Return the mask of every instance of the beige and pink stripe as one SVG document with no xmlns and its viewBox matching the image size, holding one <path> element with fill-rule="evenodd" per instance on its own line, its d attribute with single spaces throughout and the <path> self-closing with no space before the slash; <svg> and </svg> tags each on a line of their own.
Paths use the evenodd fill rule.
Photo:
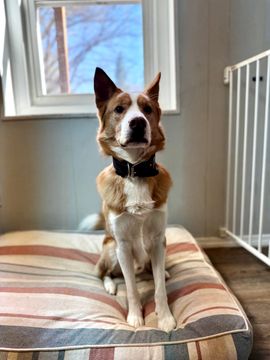
<svg viewBox="0 0 270 360">
<path fill-rule="evenodd" d="M 138 276 L 137 281 L 145 318 L 145 326 L 135 329 L 126 323 L 127 307 L 125 283 L 122 278 L 116 279 L 118 289 L 116 297 L 105 293 L 102 282 L 94 276 L 94 266 L 98 259 L 102 241 L 102 235 L 62 234 L 50 232 L 22 232 L 7 234 L 0 237 L 0 339 L 0 359 L 20 357 L 20 351 L 24 351 L 25 358 L 41 360 L 45 358 L 78 360 L 116 360 L 137 358 L 162 360 L 175 359 L 187 359 L 216 360 L 215 354 L 219 354 L 218 359 L 236 360 L 240 351 L 243 359 L 249 354 L 252 341 L 252 334 L 249 322 L 234 296 L 227 288 L 224 282 L 211 266 L 193 238 L 185 229 L 179 227 L 167 228 L 166 236 L 167 240 L 166 262 L 172 277 L 167 282 L 168 302 L 177 321 L 177 329 L 168 334 L 158 329 L 155 311 L 153 278 L 145 275 Z"/>
</svg>

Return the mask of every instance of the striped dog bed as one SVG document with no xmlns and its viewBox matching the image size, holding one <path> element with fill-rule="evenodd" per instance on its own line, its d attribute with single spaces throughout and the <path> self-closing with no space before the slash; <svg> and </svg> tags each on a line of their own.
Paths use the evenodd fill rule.
<svg viewBox="0 0 270 360">
<path fill-rule="evenodd" d="M 172 227 L 166 230 L 167 243 L 166 267 L 172 277 L 166 281 L 169 305 L 177 322 L 177 328 L 169 333 L 158 330 L 153 297 L 154 287 L 152 276 L 148 274 L 142 274 L 136 279 L 142 302 L 145 320 L 145 326 L 135 329 L 126 323 L 127 307 L 126 290 L 123 278 L 116 279 L 118 285 L 117 296 L 111 296 L 105 292 L 101 280 L 94 276 L 94 267 L 99 257 L 103 234 L 78 234 L 36 231 L 8 233 L 0 237 L 0 359 L 50 359 L 89 360 L 164 359 L 199 359 L 212 360 L 248 359 L 252 344 L 252 334 L 250 325 L 241 307 L 190 234 L 184 228 Z"/>
</svg>

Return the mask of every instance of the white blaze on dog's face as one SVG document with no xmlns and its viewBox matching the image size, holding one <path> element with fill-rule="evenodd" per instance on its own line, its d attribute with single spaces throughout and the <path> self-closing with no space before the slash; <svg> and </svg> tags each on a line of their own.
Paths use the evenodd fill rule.
<svg viewBox="0 0 270 360">
<path fill-rule="evenodd" d="M 98 111 L 98 116 L 100 121 L 100 125 L 98 133 L 98 141 L 104 153 L 110 155 L 133 162 L 141 158 L 150 156 L 157 151 L 163 149 L 165 139 L 160 123 L 160 119 L 161 111 L 159 107 L 158 99 L 160 72 L 154 80 L 146 89 L 143 93 L 135 95 L 124 92 L 118 88 L 116 86 L 103 70 L 97 68 L 94 79 L 94 86 Z"/>
<path fill-rule="evenodd" d="M 149 146 L 151 142 L 151 131 L 149 122 L 145 114 L 145 111 L 139 107 L 138 101 L 139 95 L 128 95 L 130 99 L 131 104 L 125 108 L 119 104 L 115 110 L 119 115 L 124 114 L 121 117 L 121 121 L 118 122 L 116 130 L 116 139 L 120 146 L 127 149 L 130 148 L 143 148 Z M 121 97 L 124 97 L 128 94 L 122 93 L 117 96 L 117 99 L 121 102 Z M 146 100 L 149 100 L 146 95 Z"/>
</svg>

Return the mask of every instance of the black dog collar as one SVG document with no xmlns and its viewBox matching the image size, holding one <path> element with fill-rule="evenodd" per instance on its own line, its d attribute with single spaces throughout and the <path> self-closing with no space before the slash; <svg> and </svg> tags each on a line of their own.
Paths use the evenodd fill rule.
<svg viewBox="0 0 270 360">
<path fill-rule="evenodd" d="M 119 160 L 113 157 L 113 165 L 115 169 L 117 175 L 118 175 L 124 178 L 127 177 L 150 177 L 158 175 L 159 171 L 158 172 L 158 167 L 155 161 L 155 155 L 154 155 L 149 159 L 147 160 L 137 164 L 132 164 L 124 160 Z"/>
</svg>

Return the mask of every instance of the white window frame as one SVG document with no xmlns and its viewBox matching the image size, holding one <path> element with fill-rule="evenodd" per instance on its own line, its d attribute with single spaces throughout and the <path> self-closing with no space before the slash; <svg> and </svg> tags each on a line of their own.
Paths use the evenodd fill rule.
<svg viewBox="0 0 270 360">
<path fill-rule="evenodd" d="M 4 117 L 47 115 L 59 115 L 63 116 L 72 115 L 82 116 L 96 114 L 94 95 L 84 94 L 42 95 L 42 81 L 40 77 L 39 51 L 40 39 L 37 40 L 35 4 L 63 6 L 76 2 L 83 4 L 91 2 L 99 2 L 99 0 L 45 0 L 4 0 L 6 17 L 5 21 L 8 43 L 3 46 L 8 49 L 5 53 L 5 59 L 8 55 L 9 68 L 2 66 L 2 72 L 1 77 L 6 80 L 3 85 L 4 107 Z M 179 112 L 178 63 L 176 16 L 177 12 L 176 7 L 177 0 L 142 0 L 143 12 L 144 58 L 144 68 L 145 84 L 149 83 L 159 70 L 162 74 L 160 97 L 161 107 L 165 113 L 174 113 Z M 127 3 L 135 2 L 139 0 L 109 0 L 116 3 Z M 11 73 L 6 74 L 7 70 Z"/>
</svg>

